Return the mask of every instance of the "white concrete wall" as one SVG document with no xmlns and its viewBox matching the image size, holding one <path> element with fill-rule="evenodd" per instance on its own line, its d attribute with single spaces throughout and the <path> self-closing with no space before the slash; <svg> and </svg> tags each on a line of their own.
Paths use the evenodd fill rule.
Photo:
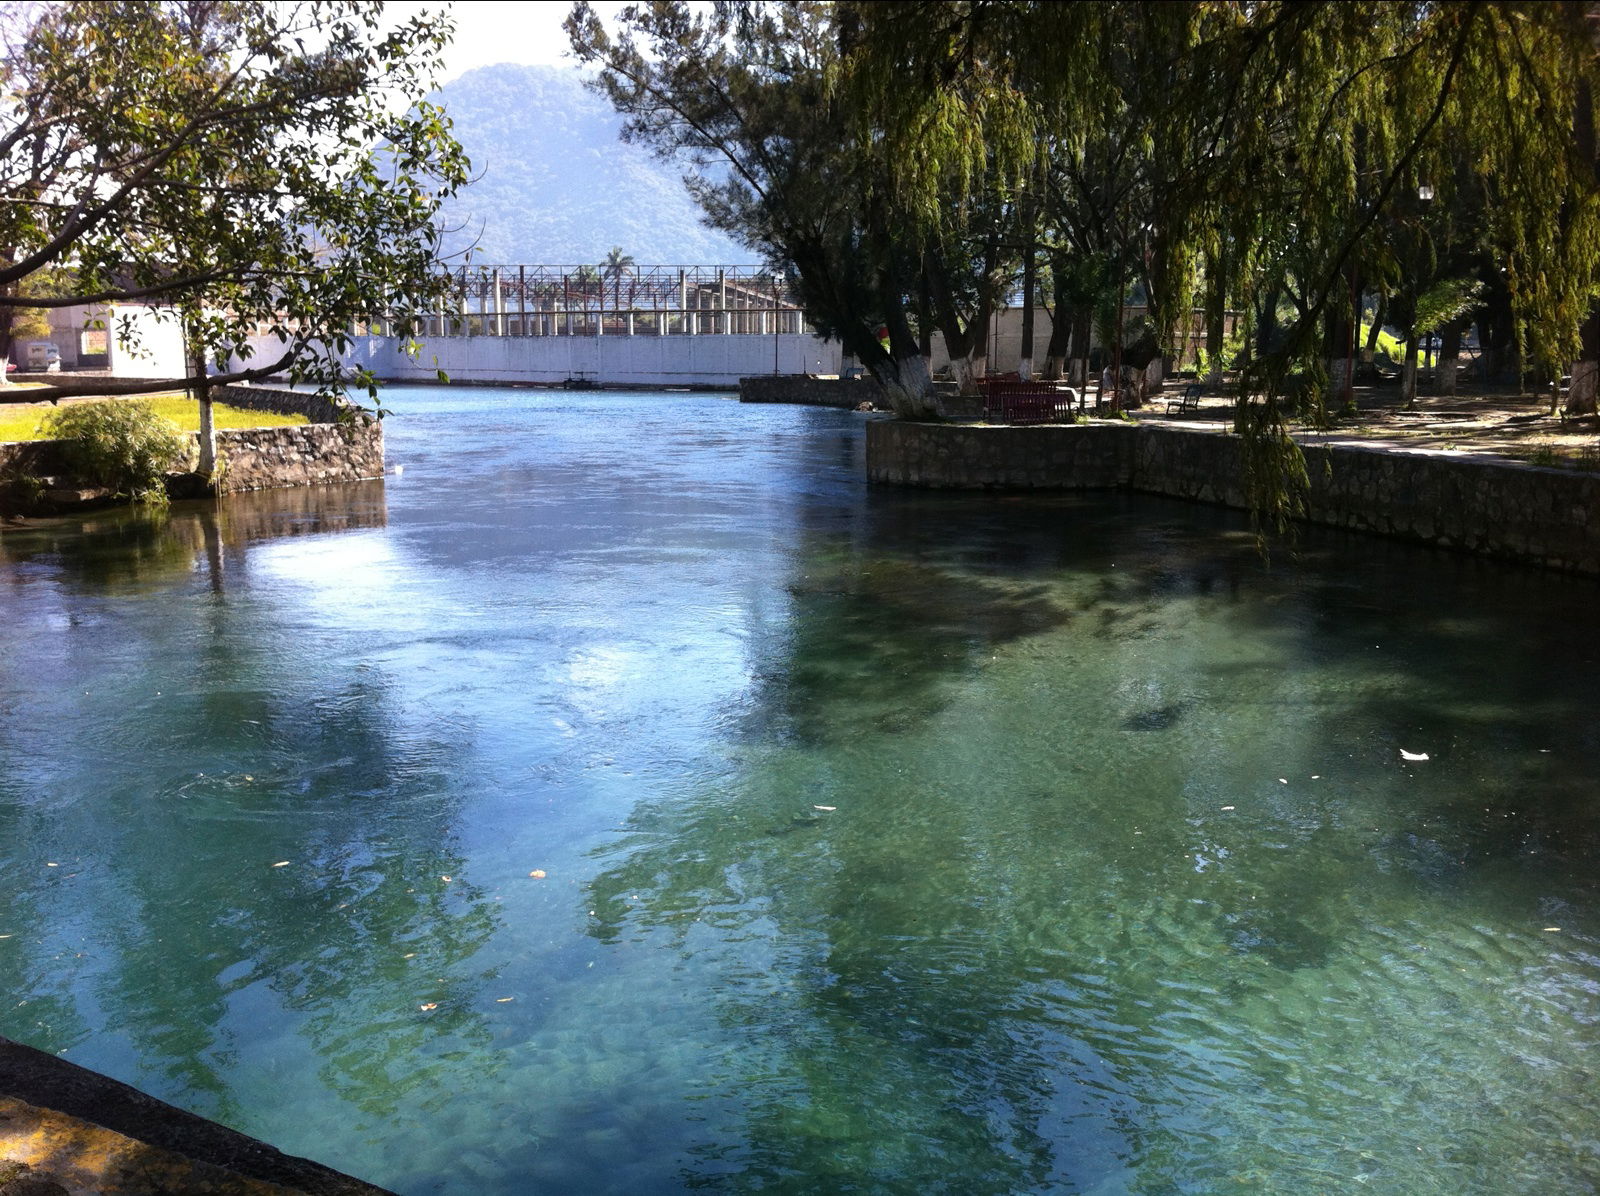
<svg viewBox="0 0 1600 1196">
<path fill-rule="evenodd" d="M 1006 308 L 991 316 L 988 369 L 991 374 L 1017 371 L 1020 357 L 1022 316 L 1022 308 Z M 1052 322 L 1050 315 L 1043 307 L 1035 308 L 1034 331 L 1034 353 L 1035 371 L 1042 369 L 1051 334 Z M 936 331 L 931 339 L 930 372 L 943 375 L 950 369 L 950 356 L 943 336 Z"/>
<path fill-rule="evenodd" d="M 171 378 L 187 376 L 181 324 L 173 310 L 133 306 L 119 307 L 111 313 L 113 335 L 110 342 L 111 370 L 115 376 L 137 378 Z"/>
<path fill-rule="evenodd" d="M 735 387 L 741 376 L 778 373 L 838 374 L 840 367 L 840 346 L 809 335 L 654 335 L 583 337 L 453 337 L 425 340 L 415 360 L 401 352 L 399 338 L 372 336 L 358 338 L 348 360 L 353 365 L 371 369 L 380 378 L 396 381 L 432 382 L 441 368 L 452 380 L 549 383 L 578 379 L 606 385 Z M 255 361 L 271 360 L 278 342 L 268 338 L 257 349 Z"/>
<path fill-rule="evenodd" d="M 49 339 L 58 346 L 63 370 L 79 369 L 85 335 L 97 322 L 106 334 L 107 366 L 114 375 L 137 378 L 175 377 L 185 375 L 181 329 L 170 311 L 134 305 L 101 305 L 97 303 L 50 310 L 51 333 Z"/>
</svg>

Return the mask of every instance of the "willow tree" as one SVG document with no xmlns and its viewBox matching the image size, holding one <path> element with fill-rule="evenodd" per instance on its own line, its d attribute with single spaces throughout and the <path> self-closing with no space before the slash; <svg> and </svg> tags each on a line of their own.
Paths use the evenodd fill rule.
<svg viewBox="0 0 1600 1196">
<path fill-rule="evenodd" d="M 624 137 L 691 166 L 686 182 L 709 221 L 789 272 L 811 318 L 869 369 L 898 409 L 909 415 L 933 411 L 926 367 L 910 325 L 906 304 L 917 268 L 896 235 L 887 192 L 872 158 L 858 154 L 844 132 L 851 121 L 829 81 L 840 60 L 841 44 L 832 6 L 824 4 L 720 5 L 709 12 L 684 3 L 658 3 L 625 9 L 614 32 L 584 3 L 578 3 L 565 25 L 578 60 L 597 68 L 596 84 L 625 118 Z"/>
<path fill-rule="evenodd" d="M 333 391 L 347 386 L 342 357 L 356 323 L 385 320 L 413 329 L 447 285 L 438 267 L 440 235 L 433 220 L 440 201 L 466 180 L 467 163 L 440 109 L 424 103 L 451 27 L 442 18 L 421 16 L 386 26 L 381 5 L 335 0 L 260 5 L 213 0 L 161 3 L 119 1 L 44 6 L 11 35 L 0 76 L 0 337 L 7 336 L 14 311 L 131 300 L 159 305 L 184 323 L 191 368 L 167 382 L 198 387 L 277 374 Z M 20 281 L 48 266 L 69 267 L 73 284 L 66 295 L 19 294 Z M 262 336 L 278 345 L 270 361 L 247 360 Z M 151 384 L 109 380 L 92 388 L 101 393 Z M 364 373 L 355 380 L 375 394 L 375 381 Z"/>
<path fill-rule="evenodd" d="M 1158 217 L 1146 250 L 1157 329 L 1168 341 L 1188 307 L 1196 260 L 1227 245 L 1244 297 L 1286 277 L 1281 247 L 1292 249 L 1298 315 L 1241 376 L 1236 425 L 1247 437 L 1251 478 L 1261 510 L 1280 520 L 1296 512 L 1303 461 L 1288 434 L 1290 378 L 1327 384 L 1329 313 L 1352 303 L 1352 280 L 1386 216 L 1431 188 L 1437 196 L 1450 185 L 1450 154 L 1463 153 L 1488 195 L 1492 239 L 1505 264 L 1512 300 L 1531 358 L 1558 374 L 1564 362 L 1579 361 L 1569 404 L 1583 410 L 1600 368 L 1600 322 L 1589 319 L 1600 276 L 1600 158 L 1596 152 L 1594 5 L 1498 2 L 1386 3 L 991 4 L 904 2 L 842 4 L 860 32 L 842 72 L 872 133 L 857 143 L 886 169 L 904 210 L 935 226 L 946 208 L 949 182 L 981 179 L 980 166 L 1024 170 L 1042 145 L 1080 143 L 1094 133 L 1102 88 L 1126 86 L 1138 98 L 1157 169 Z"/>
</svg>

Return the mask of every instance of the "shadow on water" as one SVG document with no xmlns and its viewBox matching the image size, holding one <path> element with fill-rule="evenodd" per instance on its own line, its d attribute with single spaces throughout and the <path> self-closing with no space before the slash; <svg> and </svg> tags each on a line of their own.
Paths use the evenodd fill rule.
<svg viewBox="0 0 1600 1196">
<path fill-rule="evenodd" d="M 1600 853 L 1600 808 L 1582 783 L 1558 784 L 1536 745 L 1566 735 L 1573 759 L 1600 756 L 1573 696 L 1597 691 L 1588 652 L 1562 653 L 1559 631 L 1524 616 L 1531 595 L 1559 620 L 1591 604 L 1596 587 L 1381 541 L 1307 531 L 1298 556 L 1263 563 L 1236 515 L 1151 501 L 970 500 L 887 493 L 850 519 L 822 504 L 807 517 L 785 634 L 760 661 L 744 729 L 744 775 L 700 799 L 636 808 L 587 893 L 597 941 L 675 950 L 715 970 L 719 949 L 739 979 L 716 990 L 718 1017 L 740 1044 L 699 1096 L 733 1122 L 680 1176 L 686 1187 L 722 1190 L 1082 1190 L 1138 1171 L 1145 1190 L 1220 1190 L 1249 1172 L 1198 1160 L 1188 1133 L 1215 1134 L 1231 1119 L 1178 1111 L 1227 1102 L 1234 1076 L 1293 1075 L 1277 1040 L 1256 1038 L 1237 1013 L 1316 991 L 1368 934 L 1367 899 L 1395 882 L 1421 899 L 1483 900 L 1510 864 L 1554 903 L 1594 903 L 1585 863 Z M 998 653 L 1015 658 L 1046 637 L 1060 672 L 1041 670 L 1035 697 L 1078 732 L 1016 776 L 998 764 L 1008 750 L 1033 754 L 1034 708 L 1009 726 L 998 703 L 983 783 L 947 776 L 956 748 L 923 767 L 892 742 L 925 731 Z M 1211 824 L 1237 802 L 1220 731 L 1237 717 L 1267 752 L 1278 730 L 1352 764 L 1324 791 L 1266 776 L 1241 824 Z M 1429 746 L 1447 769 L 1455 742 L 1464 765 L 1487 740 L 1530 761 L 1527 808 L 1485 798 L 1480 777 L 1395 787 L 1399 745 Z M 1073 671 L 1099 667 L 1119 685 L 1163 668 L 1161 685 L 1086 709 L 1069 696 Z M 1199 645 L 1176 665 L 1151 663 L 1152 645 Z M 1310 692 L 1293 679 L 1299 668 L 1350 677 Z M 1495 677 L 1509 682 L 1512 702 L 1475 706 Z M 1314 1161 L 1279 1159 L 1277 1175 L 1318 1175 Z M 763 945 L 758 974 L 743 965 L 753 938 Z M 1463 591 L 1467 609 L 1438 597 Z"/>
</svg>

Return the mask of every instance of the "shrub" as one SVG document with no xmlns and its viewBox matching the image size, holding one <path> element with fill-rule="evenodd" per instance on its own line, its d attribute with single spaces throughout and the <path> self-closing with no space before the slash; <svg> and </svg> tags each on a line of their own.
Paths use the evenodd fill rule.
<svg viewBox="0 0 1600 1196">
<path fill-rule="evenodd" d="M 89 484 L 102 486 L 141 502 L 165 502 L 164 475 L 186 457 L 188 444 L 172 422 L 161 417 L 145 401 L 121 399 L 68 405 L 49 415 L 44 423 L 49 436 L 66 442 L 65 457 L 75 476 Z"/>
</svg>

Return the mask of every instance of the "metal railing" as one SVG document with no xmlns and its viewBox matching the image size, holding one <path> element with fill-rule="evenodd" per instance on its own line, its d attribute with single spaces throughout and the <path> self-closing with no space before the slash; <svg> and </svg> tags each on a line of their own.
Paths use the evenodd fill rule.
<svg viewBox="0 0 1600 1196">
<path fill-rule="evenodd" d="M 419 332 L 423 337 L 498 336 L 776 335 L 807 332 L 804 314 L 786 279 L 768 268 L 756 266 L 602 265 L 491 265 L 464 267 L 453 274 L 452 296 L 425 319 Z M 395 332 L 385 322 L 357 328 L 358 334 Z"/>
</svg>

